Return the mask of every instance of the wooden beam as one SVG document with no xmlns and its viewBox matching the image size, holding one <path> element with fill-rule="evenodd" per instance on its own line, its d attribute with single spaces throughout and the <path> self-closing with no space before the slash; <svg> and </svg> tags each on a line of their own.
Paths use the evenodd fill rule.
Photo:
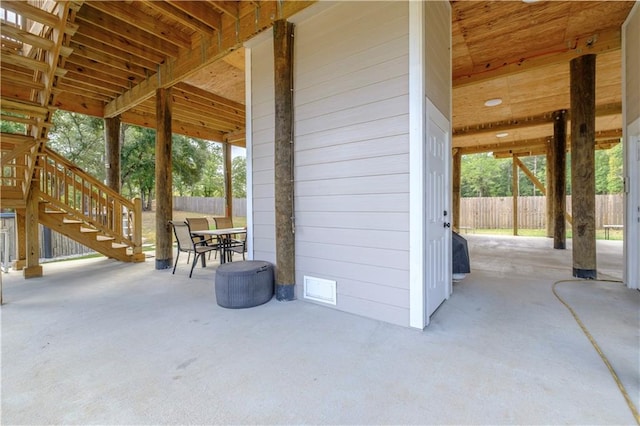
<svg viewBox="0 0 640 426">
<path fill-rule="evenodd" d="M 459 149 L 454 151 L 453 158 L 453 165 L 452 188 L 453 195 L 452 200 L 452 206 L 453 226 L 459 233 L 460 221 L 460 210 L 461 188 L 461 160 L 462 154 Z"/>
<path fill-rule="evenodd" d="M 278 300 L 294 300 L 295 272 L 294 204 L 293 153 L 293 58 L 294 28 L 293 24 L 284 20 L 277 20 L 273 25 L 275 92 L 275 141 L 274 165 L 275 183 L 275 217 L 276 239 L 276 269 L 275 274 L 276 296 Z"/>
<path fill-rule="evenodd" d="M 20 15 L 24 18 L 52 27 L 56 26 L 60 21 L 58 16 L 43 9 L 32 5 L 22 0 L 2 0 L 2 7 L 6 10 L 12 11 Z"/>
<path fill-rule="evenodd" d="M 144 4 L 150 7 L 160 13 L 168 19 L 175 21 L 189 28 L 194 31 L 204 34 L 211 34 L 215 28 L 209 26 L 196 19 L 168 2 L 151 0 L 145 0 Z"/>
<path fill-rule="evenodd" d="M 172 131 L 175 133 L 210 141 L 222 142 L 224 137 L 224 133 L 216 129 L 200 124 L 183 122 L 179 120 L 173 119 L 172 122 Z M 156 128 L 156 122 L 155 113 L 141 113 L 136 110 L 130 110 L 122 114 L 121 118 L 123 123 L 125 123 L 150 128 Z"/>
<path fill-rule="evenodd" d="M 35 102 L 10 100 L 10 99 L 5 98 L 1 100 L 1 107 L 3 111 L 32 116 L 44 119 L 50 111 L 50 108 L 42 106 Z"/>
<path fill-rule="evenodd" d="M 43 269 L 39 262 L 40 249 L 39 240 L 39 223 L 38 219 L 39 211 L 39 199 L 37 193 L 40 191 L 32 190 L 27 193 L 25 216 L 26 255 L 26 266 L 23 270 L 23 277 L 26 279 L 43 276 Z"/>
<path fill-rule="evenodd" d="M 121 146 L 120 135 L 121 121 L 119 116 L 116 117 L 104 119 L 105 143 L 105 153 L 106 185 L 116 192 L 120 194 L 120 158 Z"/>
<path fill-rule="evenodd" d="M 570 91 L 572 116 L 571 123 L 571 170 L 573 223 L 572 227 L 573 269 L 573 276 L 580 278 L 597 279 L 595 224 L 595 152 L 594 148 L 595 132 L 595 115 L 596 55 L 585 55 L 574 59 L 570 63 Z"/>
<path fill-rule="evenodd" d="M 96 1 L 85 2 L 84 7 L 91 7 L 120 20 L 139 29 L 147 32 L 165 41 L 176 45 L 183 48 L 191 48 L 191 39 L 182 32 L 175 29 L 168 25 L 158 25 L 158 21 L 136 7 L 132 7 L 124 2 L 104 1 Z"/>
<path fill-rule="evenodd" d="M 185 83 L 179 83 L 174 86 L 174 97 L 180 96 L 193 102 L 212 107 L 220 108 L 222 110 L 244 115 L 245 109 L 244 104 L 234 101 Z"/>
<path fill-rule="evenodd" d="M 235 19 L 239 19 L 239 8 L 238 6 L 239 2 L 219 1 L 208 1 L 213 7 L 222 12 Z"/>
<path fill-rule="evenodd" d="M 518 235 L 518 208 L 519 186 L 518 171 L 517 162 L 518 158 L 514 155 L 512 158 L 512 211 L 513 231 L 513 235 L 516 236 Z"/>
<path fill-rule="evenodd" d="M 0 30 L 3 36 L 13 38 L 23 43 L 28 44 L 36 48 L 47 50 L 53 48 L 54 44 L 52 40 L 38 36 L 15 26 L 0 22 Z"/>
<path fill-rule="evenodd" d="M 157 107 L 156 116 L 157 123 L 156 136 L 155 175 L 156 207 L 156 258 L 155 265 L 156 269 L 167 269 L 173 266 L 172 230 L 169 222 L 172 218 L 173 205 L 172 200 L 172 118 L 171 89 L 158 89 L 156 96 Z"/>
<path fill-rule="evenodd" d="M 504 61 L 494 66 L 483 64 L 476 65 L 471 71 L 453 76 L 453 87 L 457 88 L 484 81 L 528 71 L 560 63 L 565 64 L 575 58 L 588 53 L 603 53 L 621 49 L 621 30 L 617 28 L 595 34 L 584 35 L 576 39 L 574 45 L 568 46 L 563 43 L 549 53 L 532 52 L 529 58 L 515 57 L 509 60 Z"/>
<path fill-rule="evenodd" d="M 130 65 L 125 69 L 108 63 L 102 62 L 74 53 L 65 61 L 65 69 L 75 68 L 79 72 L 86 70 L 115 76 L 117 80 L 124 80 L 119 84 L 123 84 L 127 87 L 131 87 L 144 79 L 147 75 L 145 72 L 144 68 Z M 82 70 L 78 70 L 78 68 L 82 68 Z"/>
<path fill-rule="evenodd" d="M 26 228 L 26 212 L 24 208 L 15 209 L 16 242 L 15 253 L 15 259 L 12 267 L 16 270 L 23 270 L 26 266 L 26 255 L 27 251 L 26 247 L 27 243 Z"/>
<path fill-rule="evenodd" d="M 99 58 L 101 61 L 114 58 L 129 58 L 128 63 L 134 64 L 147 70 L 151 70 L 156 71 L 158 63 L 136 55 L 129 55 L 126 50 L 124 51 L 95 39 L 87 37 L 82 34 L 77 34 L 73 39 L 71 45 L 76 53 L 80 54 L 80 49 L 86 49 L 89 53 L 84 55 L 93 58 Z M 103 55 L 107 55 L 107 58 L 102 58 Z"/>
<path fill-rule="evenodd" d="M 2 65 L 9 64 L 26 68 L 33 71 L 45 73 L 49 73 L 49 65 L 45 62 L 25 56 L 16 54 L 14 51 L 7 49 L 3 48 L 1 49 L 0 62 Z"/>
<path fill-rule="evenodd" d="M 43 83 L 39 81 L 33 81 L 33 76 L 31 75 L 29 76 L 17 73 L 9 72 L 2 72 L 2 85 L 20 86 L 24 87 L 30 90 L 43 90 L 45 87 Z"/>
<path fill-rule="evenodd" d="M 0 158 L 0 163 L 2 167 L 8 166 L 12 166 L 11 162 L 16 159 L 22 156 L 29 154 L 38 142 L 31 137 L 29 137 L 29 140 L 23 143 L 19 144 L 15 144 L 14 148 L 10 151 L 5 151 Z M 5 142 L 3 139 L 2 143 L 3 147 L 2 149 L 4 152 L 5 144 L 7 143 L 11 143 L 10 140 Z"/>
<path fill-rule="evenodd" d="M 255 9 L 256 13 L 251 13 L 241 16 L 239 23 L 231 22 L 222 29 L 219 37 L 215 35 L 202 36 L 195 40 L 191 49 L 182 49 L 178 58 L 169 58 L 166 62 L 159 66 L 157 74 L 149 78 L 120 96 L 105 107 L 105 116 L 115 116 L 152 97 L 156 89 L 162 87 L 170 87 L 183 80 L 195 74 L 204 67 L 242 46 L 243 43 L 270 26 L 277 7 L 276 2 L 261 2 L 260 7 Z M 294 14 L 314 3 L 313 1 L 287 1 L 282 9 L 285 18 Z M 159 6 L 165 2 L 152 1 L 144 3 L 153 7 Z"/>
<path fill-rule="evenodd" d="M 82 58 L 86 61 L 93 63 L 97 66 L 105 65 L 117 70 L 124 72 L 142 79 L 146 78 L 148 75 L 148 70 L 125 59 L 116 57 L 97 50 L 87 46 L 77 44 L 72 41 L 71 45 L 73 49 L 73 53 L 70 58 Z"/>
<path fill-rule="evenodd" d="M 231 146 L 227 143 L 222 144 L 223 150 L 223 173 L 224 177 L 225 211 L 225 217 L 233 218 L 233 205 L 232 182 L 232 159 Z"/>
<path fill-rule="evenodd" d="M 554 241 L 553 245 L 555 249 L 566 249 L 566 223 L 565 219 L 566 207 L 566 153 L 567 149 L 566 145 L 567 131 L 567 110 L 560 110 L 556 112 L 554 119 L 554 137 L 552 143 L 552 155 L 553 163 L 550 168 L 554 171 L 551 179 L 553 187 L 552 199 L 551 199 L 553 222 L 552 228 Z"/>
<path fill-rule="evenodd" d="M 68 72 L 73 72 L 74 81 L 78 80 L 83 81 L 85 76 L 94 80 L 98 80 L 107 83 L 113 87 L 118 86 L 126 90 L 138 81 L 142 81 L 142 78 L 136 77 L 103 64 L 97 64 L 78 56 L 72 56 L 66 61 L 65 68 Z"/>
<path fill-rule="evenodd" d="M 494 157 L 499 158 L 504 156 L 509 157 L 514 153 L 518 153 L 518 155 L 524 155 L 525 152 L 539 152 L 539 154 L 525 154 L 528 155 L 541 155 L 545 153 L 549 142 L 553 137 L 553 135 L 549 135 L 544 137 L 517 141 L 479 145 L 471 147 L 457 147 L 464 155 L 489 152 L 494 152 Z M 622 135 L 622 129 L 614 129 L 596 132 L 596 149 L 607 149 L 620 142 Z M 570 146 L 567 144 L 567 150 L 570 151 Z"/>
<path fill-rule="evenodd" d="M 546 158 L 546 174 L 545 172 L 546 186 L 547 190 L 545 195 L 546 209 L 546 236 L 549 238 L 553 238 L 554 234 L 554 207 L 553 203 L 554 191 L 554 157 L 553 142 L 549 140 L 549 146 L 547 147 Z"/>
<path fill-rule="evenodd" d="M 83 7 L 77 15 L 76 19 L 81 22 L 85 30 L 87 21 L 98 28 L 102 29 L 109 39 L 116 37 L 122 38 L 128 42 L 154 51 L 161 56 L 171 56 L 175 57 L 178 54 L 180 47 L 172 42 L 156 37 L 155 35 L 128 24 L 117 18 L 90 7 L 93 2 L 87 2 L 88 7 Z"/>
<path fill-rule="evenodd" d="M 74 82 L 81 82 L 86 86 L 90 86 L 96 89 L 96 92 L 101 93 L 107 92 L 116 93 L 121 93 L 124 89 L 124 87 L 105 80 L 104 76 L 93 76 L 96 74 L 88 70 L 84 70 L 84 73 L 80 73 L 74 70 L 68 70 L 67 73 L 70 81 Z"/>
<path fill-rule="evenodd" d="M 223 140 L 226 143 L 237 146 L 245 147 L 246 143 L 246 134 L 245 129 L 239 131 L 227 133 L 224 135 Z"/>
<path fill-rule="evenodd" d="M 80 19 L 83 29 L 82 34 L 87 37 L 123 52 L 125 57 L 129 55 L 142 58 L 152 62 L 157 65 L 165 61 L 167 53 L 162 51 L 162 46 L 159 40 L 149 37 L 149 45 L 143 44 L 143 41 L 130 40 L 126 37 L 98 25 L 92 21 Z M 178 51 L 171 51 L 169 48 L 169 53 L 174 57 L 178 55 Z"/>
<path fill-rule="evenodd" d="M 185 123 L 192 123 L 213 128 L 223 132 L 235 131 L 244 128 L 244 123 L 235 125 L 231 122 L 224 119 L 219 119 L 214 115 L 206 116 L 211 110 L 203 109 L 197 110 L 192 106 L 181 104 L 174 99 L 173 117 L 174 121 L 181 121 Z M 153 114 L 154 110 L 149 106 L 149 102 L 145 102 L 145 103 L 136 107 L 134 111 L 149 114 Z"/>
<path fill-rule="evenodd" d="M 471 126 L 460 127 L 453 129 L 453 135 L 454 141 L 457 136 L 464 136 L 485 134 L 513 130 L 525 126 L 530 126 L 553 123 L 553 112 L 546 112 L 535 116 L 515 118 L 510 120 L 483 123 Z M 615 103 L 598 105 L 595 110 L 596 117 L 613 115 L 622 113 L 622 105 L 619 101 Z M 569 120 L 571 117 L 571 112 L 569 112 Z"/>
<path fill-rule="evenodd" d="M 513 158 L 517 165 L 525 174 L 534 185 L 542 194 L 542 195 L 546 195 L 546 190 L 544 186 L 540 181 L 516 155 Z"/>
<path fill-rule="evenodd" d="M 171 5 L 185 13 L 190 18 L 195 19 L 213 30 L 221 31 L 222 27 L 221 14 L 211 9 L 210 5 L 205 2 L 199 1 L 188 1 L 182 0 L 176 1 L 170 0 L 169 2 Z"/>
</svg>

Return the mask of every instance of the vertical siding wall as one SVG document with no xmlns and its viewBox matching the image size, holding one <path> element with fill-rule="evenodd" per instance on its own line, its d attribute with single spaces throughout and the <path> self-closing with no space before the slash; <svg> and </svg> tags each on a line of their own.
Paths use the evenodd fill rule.
<svg viewBox="0 0 640 426">
<path fill-rule="evenodd" d="M 297 23 L 295 41 L 295 115 L 296 295 L 301 299 L 303 295 L 302 283 L 305 275 L 337 281 L 337 309 L 406 326 L 409 320 L 409 236 L 408 48 L 408 6 L 406 2 L 338 2 L 332 6 Z"/>
<path fill-rule="evenodd" d="M 274 122 L 275 118 L 274 99 L 274 78 L 272 33 L 270 30 L 267 38 L 261 43 L 251 48 L 251 59 L 252 63 L 251 78 L 252 158 L 248 159 L 251 163 L 252 182 L 253 222 L 253 258 L 272 262 L 276 261 L 275 250 L 274 152 Z"/>
</svg>

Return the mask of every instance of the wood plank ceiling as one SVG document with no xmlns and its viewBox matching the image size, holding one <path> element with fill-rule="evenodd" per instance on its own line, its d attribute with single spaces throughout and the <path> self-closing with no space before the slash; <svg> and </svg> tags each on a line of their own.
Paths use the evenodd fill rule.
<svg viewBox="0 0 640 426">
<path fill-rule="evenodd" d="M 635 2 L 550 1 L 532 2 L 511 1 L 485 2 L 452 1 L 453 21 L 453 143 L 465 153 L 493 151 L 497 156 L 519 153 L 524 155 L 544 153 L 546 141 L 553 136 L 552 113 L 557 110 L 570 108 L 570 94 L 569 64 L 571 59 L 587 53 L 597 53 L 596 70 L 597 143 L 604 147 L 619 141 L 621 136 L 621 25 Z M 502 98 L 502 104 L 492 107 L 483 106 L 486 100 Z M 500 138 L 495 135 L 509 133 Z"/>
<path fill-rule="evenodd" d="M 155 90 L 161 87 L 173 87 L 173 132 L 244 146 L 245 113 L 244 108 L 244 55 L 242 43 L 272 25 L 274 19 L 289 17 L 314 2 L 290 1 L 152 1 L 72 1 L 76 11 L 73 29 L 68 29 L 59 67 L 60 78 L 53 90 L 56 108 L 102 117 L 121 116 L 123 122 L 155 128 Z M 538 153 L 552 133 L 551 114 L 556 110 L 569 108 L 569 59 L 587 53 L 597 53 L 597 136 L 604 144 L 619 140 L 621 133 L 621 84 L 620 27 L 634 2 L 596 2 L 546 1 L 531 3 L 511 1 L 452 1 L 453 29 L 453 145 L 467 153 L 484 151 Z M 5 20 L 2 24 L 2 99 L 28 100 L 34 88 L 25 61 L 10 61 L 30 43 L 38 44 L 39 40 L 28 35 L 26 26 L 16 28 Z M 35 19 L 36 9 L 23 1 L 3 0 L 1 8 Z M 482 104 L 491 98 L 502 98 L 502 105 L 490 108 Z M 497 132 L 508 132 L 507 137 L 497 138 Z"/>
</svg>

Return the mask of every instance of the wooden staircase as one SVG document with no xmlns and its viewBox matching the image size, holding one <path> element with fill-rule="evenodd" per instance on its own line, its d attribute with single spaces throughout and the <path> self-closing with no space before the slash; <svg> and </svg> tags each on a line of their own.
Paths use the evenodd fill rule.
<svg viewBox="0 0 640 426">
<path fill-rule="evenodd" d="M 135 262 L 143 261 L 141 234 L 142 205 L 140 198 L 130 201 L 97 180 L 49 148 L 45 148 L 40 157 L 39 189 L 37 190 L 38 210 L 38 220 L 41 224 L 105 255 L 122 261 Z"/>
<path fill-rule="evenodd" d="M 41 201 L 39 207 L 39 222 L 51 229 L 76 241 L 106 256 L 123 261 L 143 261 L 144 257 L 136 256 L 129 244 L 117 242 L 116 238 L 112 236 L 106 235 L 99 230 L 89 225 L 84 220 L 73 219 L 74 216 L 65 211 L 49 207 L 49 202 Z"/>
<path fill-rule="evenodd" d="M 83 1 L 21 0 L 3 0 L 1 4 L 3 11 L 1 18 L 2 51 L 0 57 L 2 88 L 0 109 L 3 131 L 0 135 L 1 184 L 0 197 L 2 209 L 15 209 L 17 220 L 18 263 L 32 272 L 25 271 L 25 277 L 42 275 L 38 257 L 38 222 L 107 256 L 124 261 L 144 261 L 141 249 L 141 202 L 126 199 L 47 147 L 48 134 L 56 104 L 57 86 L 67 72 L 63 68 L 66 58 L 72 53 L 69 38 L 79 28 L 73 21 Z"/>
</svg>

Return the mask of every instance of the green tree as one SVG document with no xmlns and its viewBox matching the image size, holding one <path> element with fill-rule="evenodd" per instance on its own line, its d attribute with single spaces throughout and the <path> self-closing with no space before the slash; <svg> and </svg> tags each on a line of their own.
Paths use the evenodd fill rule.
<svg viewBox="0 0 640 426">
<path fill-rule="evenodd" d="M 172 140 L 172 152 L 173 184 L 174 190 L 180 195 L 188 195 L 193 196 L 197 192 L 195 188 L 196 184 L 202 179 L 203 173 L 203 169 L 207 159 L 207 142 L 199 139 L 195 139 L 180 135 L 173 135 Z"/>
<path fill-rule="evenodd" d="M 609 150 L 607 182 L 607 192 L 612 194 L 617 193 L 621 193 L 624 191 L 623 174 L 623 151 L 622 143 L 619 143 Z"/>
<path fill-rule="evenodd" d="M 51 148 L 102 182 L 106 175 L 104 164 L 104 124 L 102 119 L 80 114 L 58 110 L 55 114 L 53 121 L 53 125 L 49 134 L 50 139 L 48 143 Z"/>
<path fill-rule="evenodd" d="M 218 143 L 210 143 L 207 148 L 206 160 L 205 163 L 202 178 L 196 187 L 196 191 L 193 195 L 208 197 L 223 197 L 224 195 L 223 157 L 222 150 L 222 146 Z"/>
<path fill-rule="evenodd" d="M 12 121 L 0 120 L 0 131 L 4 133 L 21 134 L 25 134 L 25 124 L 17 123 Z M 7 112 L 6 115 L 13 115 Z M 2 114 L 5 114 L 4 110 Z"/>
<path fill-rule="evenodd" d="M 464 197 L 482 197 L 505 196 L 510 194 L 511 171 L 511 160 L 505 159 L 496 159 L 486 153 L 467 155 L 462 157 L 461 176 L 461 195 Z"/>
<path fill-rule="evenodd" d="M 123 184 L 123 192 L 130 197 L 141 197 L 144 210 L 151 210 L 152 206 L 151 204 L 155 185 L 155 131 L 151 129 L 134 126 L 128 126 L 125 130 L 125 139 L 121 149 L 121 177 Z"/>
<path fill-rule="evenodd" d="M 246 158 L 243 156 L 236 156 L 232 161 L 232 192 L 234 198 L 246 198 Z"/>
<path fill-rule="evenodd" d="M 608 193 L 609 179 L 609 154 L 608 150 L 596 150 L 595 155 L 595 186 L 596 194 L 604 194 Z"/>
</svg>

